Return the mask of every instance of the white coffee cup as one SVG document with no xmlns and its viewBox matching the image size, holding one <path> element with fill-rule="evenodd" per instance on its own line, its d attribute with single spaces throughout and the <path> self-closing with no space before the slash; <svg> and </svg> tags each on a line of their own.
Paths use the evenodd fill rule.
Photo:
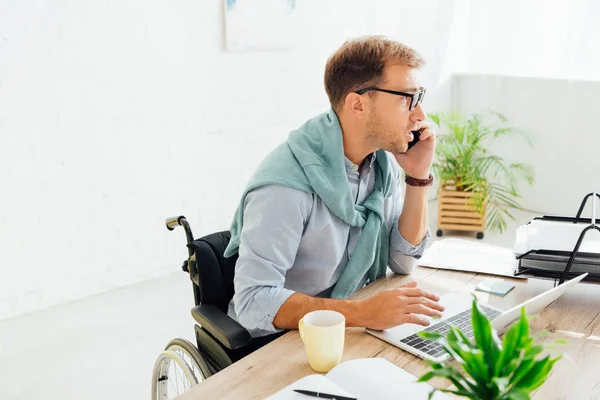
<svg viewBox="0 0 600 400">
<path fill-rule="evenodd" d="M 311 368 L 318 372 L 327 372 L 337 365 L 341 362 L 344 347 L 345 335 L 345 319 L 344 315 L 338 312 L 329 310 L 318 310 L 306 314 L 299 322 L 299 332 L 305 346 L 307 355 Z"/>
</svg>

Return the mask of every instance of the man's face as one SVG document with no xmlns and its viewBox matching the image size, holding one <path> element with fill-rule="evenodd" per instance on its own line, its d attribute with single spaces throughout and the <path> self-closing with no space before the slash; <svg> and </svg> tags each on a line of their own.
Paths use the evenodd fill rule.
<svg viewBox="0 0 600 400">
<path fill-rule="evenodd" d="M 420 104 L 411 112 L 410 108 L 411 98 L 382 92 L 372 92 L 375 94 L 369 104 L 369 112 L 366 124 L 366 130 L 367 139 L 374 147 L 389 151 L 395 154 L 401 154 L 407 152 L 408 144 L 413 138 L 410 131 L 419 129 L 426 116 Z M 421 88 L 415 70 L 403 65 L 388 65 L 385 69 L 385 81 L 378 88 L 407 93 L 415 93 Z"/>
</svg>

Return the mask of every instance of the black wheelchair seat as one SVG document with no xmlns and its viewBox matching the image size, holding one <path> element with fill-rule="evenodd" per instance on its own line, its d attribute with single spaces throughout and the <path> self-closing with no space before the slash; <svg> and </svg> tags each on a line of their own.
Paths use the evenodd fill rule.
<svg viewBox="0 0 600 400">
<path fill-rule="evenodd" d="M 187 245 L 189 257 L 184 263 L 183 269 L 188 272 L 193 284 L 195 304 L 191 311 L 193 318 L 197 323 L 194 328 L 199 355 L 204 358 L 211 370 L 210 374 L 218 372 L 280 336 L 287 331 L 263 337 L 253 338 L 245 328 L 227 314 L 229 304 L 234 294 L 234 284 L 235 266 L 238 258 L 237 254 L 229 258 L 224 257 L 224 252 L 232 236 L 229 231 L 216 232 L 194 240 L 191 231 L 184 216 L 167 219 L 167 226 L 170 230 L 176 225 L 180 225 L 185 228 L 188 241 Z"/>
</svg>

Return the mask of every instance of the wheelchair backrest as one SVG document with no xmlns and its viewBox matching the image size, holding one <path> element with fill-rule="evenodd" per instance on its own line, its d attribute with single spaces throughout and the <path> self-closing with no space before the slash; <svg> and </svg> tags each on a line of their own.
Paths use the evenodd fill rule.
<svg viewBox="0 0 600 400">
<path fill-rule="evenodd" d="M 231 236 L 229 231 L 223 231 L 208 235 L 190 242 L 187 246 L 194 251 L 195 261 L 197 272 L 197 279 L 192 275 L 192 279 L 199 289 L 201 304 L 211 304 L 216 306 L 224 312 L 227 312 L 228 305 L 234 293 L 234 279 L 235 265 L 238 257 L 237 253 L 230 258 L 225 258 L 223 255 Z M 193 267 L 189 266 L 190 270 L 190 274 L 193 274 Z"/>
</svg>

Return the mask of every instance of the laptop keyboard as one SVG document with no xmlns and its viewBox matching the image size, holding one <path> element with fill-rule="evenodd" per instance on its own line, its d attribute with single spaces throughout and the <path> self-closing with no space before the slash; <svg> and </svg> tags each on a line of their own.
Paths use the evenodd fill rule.
<svg viewBox="0 0 600 400">
<path fill-rule="evenodd" d="M 474 337 L 471 322 L 471 310 L 470 308 L 450 318 L 442 321 L 441 321 L 422 330 L 428 332 L 436 332 L 445 337 L 450 328 L 450 324 L 454 325 L 462 331 L 464 335 L 470 339 Z M 441 344 L 427 339 L 422 338 L 417 334 L 413 334 L 399 341 L 419 350 L 424 353 L 436 358 L 446 354 Z M 481 305 L 478 305 L 484 313 L 490 320 L 501 314 L 500 312 Z"/>
</svg>

